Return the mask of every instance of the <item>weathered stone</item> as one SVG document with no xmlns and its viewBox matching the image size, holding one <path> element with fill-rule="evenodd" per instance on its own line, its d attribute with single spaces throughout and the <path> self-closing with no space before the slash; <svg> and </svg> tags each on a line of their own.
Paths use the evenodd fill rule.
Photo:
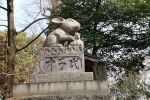
<svg viewBox="0 0 150 100">
<path fill-rule="evenodd" d="M 44 96 L 38 95 L 40 96 L 27 97 L 21 98 L 17 97 L 19 98 L 14 98 L 14 100 L 115 100 L 115 99 L 114 95 L 107 93 L 86 93 L 84 94 L 70 94 L 64 95 L 60 94 L 62 95 L 48 96 Z"/>
<path fill-rule="evenodd" d="M 49 82 L 57 82 L 72 81 L 80 81 L 93 80 L 93 73 L 91 72 L 77 72 L 79 73 L 74 72 L 70 73 L 72 72 L 67 72 L 59 73 L 51 72 L 53 73 L 46 74 L 42 74 L 30 75 L 29 83 L 34 83 Z"/>
<path fill-rule="evenodd" d="M 98 76 L 100 79 L 102 74 L 105 74 L 102 80 L 93 80 L 93 73 L 91 72 L 85 72 L 84 57 L 84 45 L 83 41 L 81 41 L 79 32 L 78 34 L 77 32 L 80 27 L 80 23 L 70 18 L 66 19 L 62 18 L 54 18 L 53 20 L 52 18 L 52 23 L 57 26 L 57 29 L 56 29 L 49 34 L 44 43 L 43 48 L 41 48 L 40 65 L 40 74 L 32 75 L 30 77 L 29 83 L 23 84 L 15 84 L 13 87 L 13 96 L 15 100 L 20 100 L 23 98 L 27 98 L 23 100 L 79 100 L 113 100 L 111 95 L 107 94 L 108 90 L 108 83 L 106 77 L 107 73 L 103 73 L 104 71 L 99 68 L 98 69 L 99 72 L 101 72 Z"/>
<path fill-rule="evenodd" d="M 57 56 L 68 55 L 77 54 L 81 54 L 85 51 L 79 48 L 81 47 L 77 46 L 70 46 L 68 47 L 45 47 L 41 48 L 41 55 L 46 55 L 53 56 Z"/>
<path fill-rule="evenodd" d="M 59 17 L 57 18 L 52 19 L 52 23 L 57 26 L 57 28 L 49 34 L 44 43 L 43 48 L 41 48 L 40 67 L 40 74 L 44 74 L 54 72 L 85 72 L 84 61 L 84 44 L 82 40 L 81 42 L 80 35 L 80 34 L 76 32 L 78 31 L 80 27 L 80 23 L 75 20 L 70 18 L 66 19 Z"/>
<path fill-rule="evenodd" d="M 79 33 L 75 33 L 74 38 L 75 36 L 75 40 L 72 42 L 70 42 L 69 46 L 75 47 L 74 46 L 77 48 L 78 48 L 79 51 L 83 51 L 84 49 L 84 42 L 82 40 L 81 42 L 80 35 Z"/>
<path fill-rule="evenodd" d="M 41 55 L 40 58 L 40 74 L 55 72 L 85 72 L 84 59 L 84 53 L 79 53 L 77 54 L 71 54 L 73 55 L 64 54 L 55 56 L 54 54 L 54 56 L 50 55 Z"/>
<path fill-rule="evenodd" d="M 73 41 L 76 39 L 74 38 L 76 37 L 72 36 L 76 34 L 74 33 L 78 31 L 80 27 L 80 23 L 75 20 L 70 18 L 66 19 L 60 17 L 52 19 L 52 23 L 56 26 L 59 28 L 57 28 L 49 34 L 45 41 L 43 46 L 46 47 L 58 46 L 61 47 L 65 46 L 65 43 L 68 42 L 68 43 Z"/>
<path fill-rule="evenodd" d="M 95 93 L 107 93 L 108 89 L 108 84 L 106 82 L 94 81 L 77 81 L 75 82 L 55 82 L 47 83 L 49 82 L 41 83 L 34 83 L 18 84 L 14 85 L 13 90 L 13 97 L 21 97 L 39 95 L 43 96 L 46 95 L 53 95 L 70 94 L 74 94 Z"/>
</svg>

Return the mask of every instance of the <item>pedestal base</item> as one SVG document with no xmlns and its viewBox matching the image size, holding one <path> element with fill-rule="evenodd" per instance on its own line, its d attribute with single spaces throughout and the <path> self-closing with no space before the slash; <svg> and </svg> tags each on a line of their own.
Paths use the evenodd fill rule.
<svg viewBox="0 0 150 100">
<path fill-rule="evenodd" d="M 38 95 L 40 96 L 26 97 L 22 98 L 21 96 L 21 98 L 17 97 L 19 98 L 14 98 L 14 100 L 115 100 L 115 96 L 111 94 L 107 93 L 86 93 L 84 94 L 76 94 L 62 95 L 48 96 L 42 96 Z"/>
<path fill-rule="evenodd" d="M 108 89 L 108 84 L 107 82 L 93 81 L 78 81 L 74 82 L 53 82 L 37 83 L 27 83 L 17 84 L 13 86 L 13 96 L 14 98 L 21 97 L 25 97 L 38 96 L 42 96 L 40 97 L 48 95 L 50 95 L 48 96 L 67 94 L 67 95 L 72 94 L 76 94 L 93 93 L 107 93 Z"/>
<path fill-rule="evenodd" d="M 82 81 L 93 80 L 93 72 L 62 72 L 58 73 L 54 72 L 53 73 L 45 74 L 41 74 L 31 75 L 29 81 L 29 83 L 34 83 L 49 82 L 58 82 L 73 81 Z"/>
</svg>

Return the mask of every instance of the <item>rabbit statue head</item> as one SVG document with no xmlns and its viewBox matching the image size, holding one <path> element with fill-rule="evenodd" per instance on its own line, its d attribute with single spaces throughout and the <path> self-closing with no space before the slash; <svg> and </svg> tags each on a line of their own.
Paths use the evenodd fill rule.
<svg viewBox="0 0 150 100">
<path fill-rule="evenodd" d="M 64 46 L 64 43 L 69 42 L 71 42 L 75 40 L 74 38 L 75 32 L 76 32 L 78 31 L 80 27 L 80 23 L 75 20 L 70 18 L 66 19 L 65 19 L 61 17 L 57 17 L 59 18 L 54 18 L 53 17 L 52 22 L 56 27 L 57 25 L 57 28 L 49 34 L 45 41 L 43 46 L 45 47 L 56 46 Z"/>
<path fill-rule="evenodd" d="M 66 19 L 60 17 L 52 19 L 52 23 L 57 26 L 57 27 L 62 29 L 63 30 L 67 33 L 69 34 L 67 35 L 74 35 L 74 33 L 78 31 L 80 28 L 80 23 L 75 20 L 71 18 Z"/>
</svg>

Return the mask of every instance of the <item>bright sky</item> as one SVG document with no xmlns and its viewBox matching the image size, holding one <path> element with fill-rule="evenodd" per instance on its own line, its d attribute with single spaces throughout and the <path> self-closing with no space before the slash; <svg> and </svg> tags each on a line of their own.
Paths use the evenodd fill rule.
<svg viewBox="0 0 150 100">
<path fill-rule="evenodd" d="M 35 7 L 35 4 L 29 4 L 34 1 L 33 0 L 14 0 L 14 11 L 15 27 L 17 31 L 18 31 L 22 29 L 34 20 L 35 16 L 37 16 L 37 11 L 38 13 L 39 9 L 36 5 Z M 37 23 L 39 25 L 34 25 L 29 28 L 31 29 L 26 31 L 29 33 L 34 33 L 32 32 L 38 33 L 42 30 L 40 29 L 46 27 L 47 23 L 46 21 L 42 21 Z M 7 20 L 7 14 L 5 10 L 1 9 L 0 10 L 0 19 L 6 20 Z M 3 5 L 1 6 L 6 7 L 6 0 L 2 0 L 4 1 L 0 1 L 0 5 Z M 0 24 L 3 25 L 7 25 L 7 22 L 6 21 L 2 21 L 0 20 Z M 0 26 L 0 30 L 3 30 L 7 28 L 5 27 Z M 40 16 L 36 18 L 42 17 Z M 37 27 L 39 28 L 34 28 Z"/>
<path fill-rule="evenodd" d="M 17 15 L 22 12 L 24 12 L 20 9 L 18 8 L 27 0 L 14 0 L 14 8 L 15 10 L 14 15 L 15 15 Z M 1 9 L 0 10 L 0 16 L 1 14 L 0 19 L 5 20 L 7 20 L 7 12 L 5 10 Z M 2 6 L 5 7 L 6 7 L 6 0 L 2 0 L 1 3 Z M 0 21 L 0 24 L 5 25 L 7 25 L 7 22 L 5 21 Z M 0 27 L 0 30 L 6 29 L 6 27 Z M 15 17 L 16 20 L 16 16 Z"/>
</svg>

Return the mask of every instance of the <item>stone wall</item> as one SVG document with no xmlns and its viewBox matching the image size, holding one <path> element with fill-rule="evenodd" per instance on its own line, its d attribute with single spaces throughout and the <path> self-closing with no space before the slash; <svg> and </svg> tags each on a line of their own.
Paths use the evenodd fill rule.
<svg viewBox="0 0 150 100">
<path fill-rule="evenodd" d="M 40 74 L 30 75 L 29 82 L 30 83 L 35 83 L 50 82 L 64 82 L 69 81 L 67 82 L 72 81 L 72 82 L 75 81 L 88 81 L 86 80 L 90 81 L 88 80 L 93 80 L 93 73 L 91 72 L 77 72 L 79 73 L 73 72 L 61 72 L 57 73 L 55 72 L 51 72 L 53 73 L 45 74 Z"/>
<path fill-rule="evenodd" d="M 49 96 L 39 96 L 24 98 L 13 98 L 16 100 L 115 100 L 115 97 L 113 95 L 106 93 L 101 93 L 95 94 L 97 93 L 93 94 L 92 93 L 90 94 L 80 94 L 72 95 L 74 94 L 70 95 L 72 94 L 68 95 L 63 95 Z"/>
<path fill-rule="evenodd" d="M 43 83 L 28 83 L 24 84 L 26 83 L 18 84 L 14 85 L 13 90 L 13 97 L 22 97 L 27 96 L 44 95 L 42 96 L 47 95 L 54 95 L 69 94 L 73 94 L 90 93 L 107 93 L 108 89 L 108 84 L 106 82 L 94 81 L 78 81 L 74 82 L 57 82 L 45 83 L 47 82 Z"/>
</svg>

